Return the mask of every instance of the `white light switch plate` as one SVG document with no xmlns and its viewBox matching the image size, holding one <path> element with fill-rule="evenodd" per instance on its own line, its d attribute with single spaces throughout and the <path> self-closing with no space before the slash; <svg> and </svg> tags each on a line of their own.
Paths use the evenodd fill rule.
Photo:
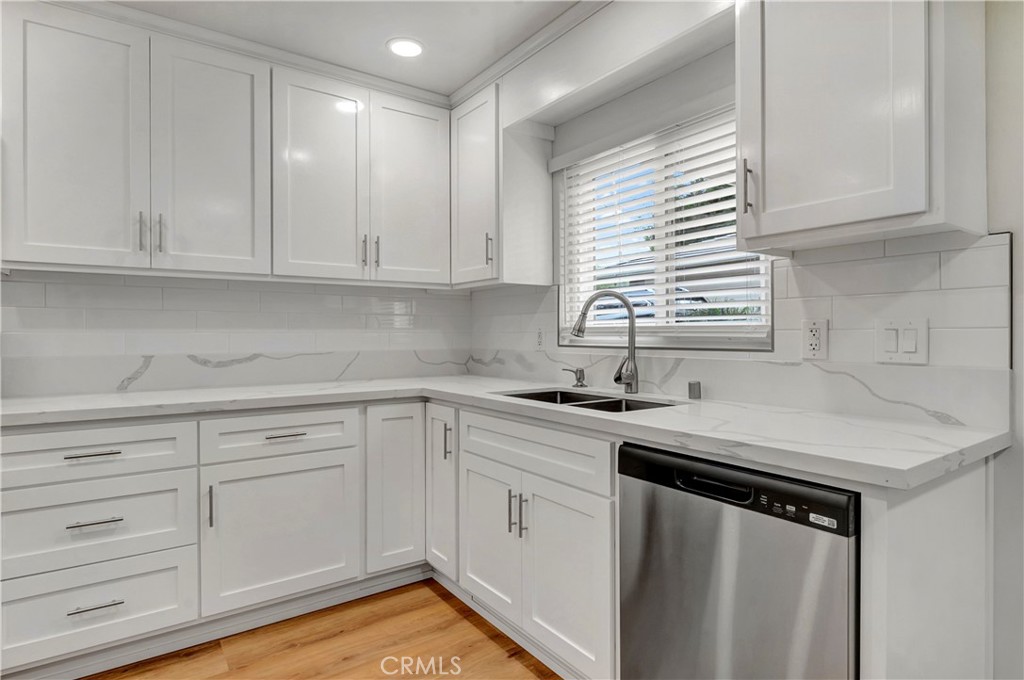
<svg viewBox="0 0 1024 680">
<path fill-rule="evenodd" d="M 887 319 L 875 319 L 875 359 L 877 363 L 913 365 L 924 365 L 929 363 L 929 326 L 927 318 L 909 319 Z"/>
</svg>

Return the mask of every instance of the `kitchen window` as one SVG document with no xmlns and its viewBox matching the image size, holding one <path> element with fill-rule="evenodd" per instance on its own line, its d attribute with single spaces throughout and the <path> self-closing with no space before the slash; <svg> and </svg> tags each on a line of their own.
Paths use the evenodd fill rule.
<svg viewBox="0 0 1024 680">
<path fill-rule="evenodd" d="M 610 297 L 596 302 L 589 313 L 586 338 L 576 338 L 568 334 L 588 297 L 598 290 L 615 290 L 629 298 L 637 318 L 638 345 L 655 348 L 680 348 L 766 350 L 771 349 L 771 262 L 768 257 L 736 250 L 736 113 L 730 110 L 654 134 L 576 163 L 560 172 L 561 230 L 560 345 L 620 346 L 625 340 L 628 314 L 624 304 Z"/>
</svg>

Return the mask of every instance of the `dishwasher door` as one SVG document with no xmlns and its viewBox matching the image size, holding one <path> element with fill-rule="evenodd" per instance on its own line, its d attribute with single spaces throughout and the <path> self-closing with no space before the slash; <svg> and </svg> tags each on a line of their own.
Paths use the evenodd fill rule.
<svg viewBox="0 0 1024 680">
<path fill-rule="evenodd" d="M 622 679 L 791 678 L 857 678 L 857 494 L 845 492 L 626 444 L 620 448 L 620 605 L 621 675 Z"/>
</svg>

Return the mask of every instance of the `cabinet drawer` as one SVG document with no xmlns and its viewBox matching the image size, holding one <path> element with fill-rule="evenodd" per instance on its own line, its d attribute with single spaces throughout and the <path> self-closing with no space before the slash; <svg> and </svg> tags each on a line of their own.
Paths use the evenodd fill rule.
<svg viewBox="0 0 1024 680">
<path fill-rule="evenodd" d="M 610 495 L 612 487 L 612 444 L 608 441 L 473 413 L 462 412 L 460 416 L 460 449 L 606 496 Z"/>
<path fill-rule="evenodd" d="M 199 437 L 202 451 L 201 462 L 205 464 L 336 449 L 357 446 L 359 442 L 359 409 L 333 409 L 313 412 L 298 412 L 209 420 L 200 422 Z"/>
<path fill-rule="evenodd" d="M 188 422 L 4 436 L 2 440 L 2 484 L 4 488 L 55 483 L 196 465 L 197 456 L 197 429 L 194 421 Z"/>
<path fill-rule="evenodd" d="M 2 610 L 2 643 L 4 668 L 10 668 L 194 620 L 198 613 L 197 600 L 198 584 L 196 546 L 180 548 L 8 581 L 4 583 Z"/>
<path fill-rule="evenodd" d="M 2 566 L 4 579 L 71 567 L 194 543 L 197 531 L 197 471 L 192 469 L 7 491 L 2 499 Z"/>
</svg>

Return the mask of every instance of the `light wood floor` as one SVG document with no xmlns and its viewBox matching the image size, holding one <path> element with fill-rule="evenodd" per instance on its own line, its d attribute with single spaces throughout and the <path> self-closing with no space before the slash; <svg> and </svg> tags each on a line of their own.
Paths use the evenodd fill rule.
<svg viewBox="0 0 1024 680">
<path fill-rule="evenodd" d="M 432 579 L 403 587 L 92 676 L 88 680 L 198 680 L 217 679 L 248 680 L 388 678 L 394 680 L 442 676 L 439 660 L 444 659 L 443 669 L 452 680 L 557 679 L 555 673 L 491 625 Z M 434 656 L 434 674 L 387 674 L 383 671 L 397 671 L 399 662 L 389 660 L 382 671 L 382 659 L 405 656 L 422 658 L 425 665 Z M 453 675 L 452 657 L 459 657 L 460 674 Z"/>
</svg>

